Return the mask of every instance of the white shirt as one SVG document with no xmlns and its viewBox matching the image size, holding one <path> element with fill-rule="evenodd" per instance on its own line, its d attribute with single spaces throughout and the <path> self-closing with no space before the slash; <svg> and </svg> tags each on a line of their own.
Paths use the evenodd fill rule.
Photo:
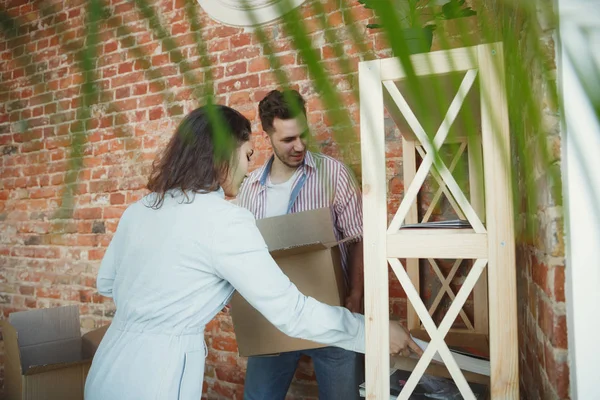
<svg viewBox="0 0 600 400">
<path fill-rule="evenodd" d="M 129 206 L 122 216 L 115 234 L 103 258 L 97 280 L 98 293 L 115 299 L 116 314 L 96 353 L 86 383 L 85 400 L 119 399 L 124 400 L 171 400 L 200 398 L 206 352 L 204 346 L 204 327 L 225 305 L 235 289 L 274 325 L 288 335 L 365 353 L 364 316 L 352 313 L 345 308 L 328 306 L 302 294 L 274 262 L 250 212 L 226 201 L 222 191 L 205 194 L 190 194 L 187 199 L 180 192 L 166 195 L 162 207 L 156 210 L 146 206 L 152 202 L 153 194 Z"/>
<path fill-rule="evenodd" d="M 273 217 L 287 214 L 293 183 L 295 182 L 300 170 L 298 168 L 291 177 L 285 182 L 277 184 L 272 183 L 271 181 L 270 174 L 267 178 L 266 187 L 266 210 L 265 217 Z"/>
</svg>

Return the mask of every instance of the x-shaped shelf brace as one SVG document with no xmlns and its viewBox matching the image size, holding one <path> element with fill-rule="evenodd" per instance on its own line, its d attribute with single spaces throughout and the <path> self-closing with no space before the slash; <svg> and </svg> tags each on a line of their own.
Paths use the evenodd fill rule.
<svg viewBox="0 0 600 400">
<path fill-rule="evenodd" d="M 435 168 L 463 211 L 466 218 L 470 223 L 476 233 L 485 233 L 486 230 L 480 219 L 449 170 L 443 161 L 438 157 L 434 161 L 434 154 L 439 151 L 445 140 L 453 123 L 457 116 L 463 103 L 477 76 L 477 69 L 468 70 L 439 128 L 436 133 L 432 142 L 396 85 L 391 81 L 382 82 L 384 86 L 420 142 L 425 152 L 422 162 L 413 180 L 410 184 L 398 209 L 387 230 L 388 234 L 397 233 L 405 219 L 412 204 L 416 201 L 416 197 L 435 161 Z"/>
<path fill-rule="evenodd" d="M 438 265 L 434 259 L 429 258 L 428 261 L 442 284 L 442 285 L 433 302 L 429 309 L 429 313 L 432 317 L 446 292 L 453 302 L 455 298 L 455 294 L 449 286 L 463 260 L 464 259 L 457 259 L 451 269 L 447 277 L 444 277 Z M 457 216 L 462 219 L 465 219 L 464 214 L 452 195 L 448 190 L 444 181 L 435 169 L 431 169 L 432 175 L 437 182 L 439 186 L 430 203 L 428 208 L 421 221 L 423 223 L 428 221 L 435 207 L 441 199 L 442 194 L 445 195 Z M 467 142 L 462 142 L 452 159 L 448 169 L 452 173 L 465 150 L 467 146 Z M 468 330 L 475 330 L 474 326 L 462 308 L 459 313 Z M 421 146 L 418 145 L 414 147 L 423 159 L 425 156 L 425 152 Z"/>
<path fill-rule="evenodd" d="M 429 258 L 428 261 L 442 284 L 442 285 L 433 302 L 429 309 L 429 313 L 432 317 L 446 292 L 453 302 L 456 296 L 450 287 L 450 284 L 463 260 L 464 259 L 457 259 L 451 269 L 447 277 L 444 277 L 438 265 L 434 259 Z M 428 208 L 421 221 L 423 223 L 428 221 L 435 207 L 441 199 L 442 194 L 444 194 L 455 212 L 460 219 L 465 219 L 464 214 L 452 195 L 448 190 L 444 181 L 436 170 L 431 170 L 432 175 L 437 182 L 439 186 L 430 203 Z M 452 173 L 465 150 L 467 146 L 467 142 L 462 142 L 459 148 L 453 158 L 448 169 Z M 461 318 L 469 330 L 475 329 L 471 321 L 461 307 L 460 314 Z M 423 159 L 425 156 L 425 152 L 421 146 L 415 146 L 416 150 Z"/>
<path fill-rule="evenodd" d="M 441 198 L 441 195 L 444 194 L 459 218 L 465 219 L 465 216 L 461 209 L 450 192 L 449 192 L 443 179 L 435 169 L 431 169 L 431 173 L 439 186 L 421 222 L 423 223 L 428 221 L 435 207 Z M 457 152 L 453 158 L 449 167 L 449 171 L 453 172 L 464 151 L 467 146 L 467 142 L 462 142 Z M 424 158 L 426 154 L 422 147 L 417 145 L 415 147 L 420 156 Z"/>
<path fill-rule="evenodd" d="M 388 258 L 389 263 L 400 282 L 407 296 L 420 318 L 431 340 L 428 346 L 422 355 L 397 399 L 400 400 L 408 400 L 413 391 L 430 363 L 436 352 L 438 352 L 464 398 L 468 400 L 474 400 L 475 396 L 444 340 L 458 314 L 487 264 L 487 259 L 477 259 L 474 264 L 464 283 L 438 328 L 432 319 L 399 259 L 395 258 Z"/>
<path fill-rule="evenodd" d="M 398 232 L 418 194 L 430 170 L 440 185 L 433 204 L 437 203 L 442 192 L 446 195 L 459 216 L 464 215 L 476 233 L 486 233 L 486 229 L 465 195 L 452 175 L 452 171 L 464 149 L 464 144 L 460 147 L 449 168 L 445 164 L 436 154 L 444 143 L 452 126 L 477 75 L 476 68 L 467 71 L 457 93 L 453 99 L 443 120 L 432 142 L 398 88 L 391 80 L 382 83 L 420 142 L 418 148 L 422 158 L 422 163 L 405 193 L 404 197 L 387 231 L 388 235 Z M 471 330 L 473 327 L 463 310 L 464 303 L 473 289 L 487 263 L 487 259 L 477 258 L 457 295 L 455 297 L 449 285 L 462 260 L 457 260 L 447 278 L 443 277 L 439 268 L 433 259 L 429 259 L 443 286 L 440 292 L 443 297 L 444 289 L 453 301 L 438 329 L 430 315 L 441 300 L 440 293 L 428 311 L 403 266 L 398 258 L 387 258 L 392 269 L 397 276 L 410 301 L 431 339 L 430 343 L 414 369 L 398 398 L 400 400 L 408 399 L 437 351 L 446 365 L 451 375 L 465 399 L 476 399 L 472 391 L 444 340 L 446 335 L 459 314 Z M 430 207 L 424 221 L 431 215 Z"/>
<path fill-rule="evenodd" d="M 442 286 L 428 311 L 432 317 L 445 293 L 447 293 L 450 299 L 454 301 L 456 296 L 450 287 L 450 284 L 459 267 L 463 260 L 464 259 L 457 259 L 453 265 L 452 268 L 447 277 L 444 277 L 439 267 L 434 259 L 429 258 L 428 260 L 437 276 L 441 282 Z M 460 312 L 461 318 L 467 327 L 467 329 L 474 331 L 475 329 L 469 318 L 461 307 Z"/>
</svg>

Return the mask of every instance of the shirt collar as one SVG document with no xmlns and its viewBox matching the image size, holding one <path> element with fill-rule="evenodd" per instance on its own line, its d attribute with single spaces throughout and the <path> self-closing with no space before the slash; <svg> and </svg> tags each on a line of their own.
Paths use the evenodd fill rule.
<svg viewBox="0 0 600 400">
<path fill-rule="evenodd" d="M 257 173 L 254 177 L 252 183 L 259 182 L 262 186 L 266 185 L 267 178 L 272 166 L 274 159 L 275 155 L 272 155 L 266 163 L 259 169 Z M 303 163 L 299 168 L 303 168 L 305 174 L 309 174 L 316 170 L 316 165 L 314 157 L 310 151 L 306 151 Z"/>
</svg>

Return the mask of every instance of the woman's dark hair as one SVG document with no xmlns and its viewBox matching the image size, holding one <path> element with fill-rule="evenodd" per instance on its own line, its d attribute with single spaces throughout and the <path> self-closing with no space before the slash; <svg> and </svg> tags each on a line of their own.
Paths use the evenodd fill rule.
<svg viewBox="0 0 600 400">
<path fill-rule="evenodd" d="M 305 101 L 298 91 L 294 90 L 286 90 L 282 91 L 276 90 L 272 90 L 259 102 L 259 116 L 263 130 L 270 134 L 274 131 L 273 124 L 275 118 L 285 120 L 294 118 L 302 113 L 306 117 Z"/>
<path fill-rule="evenodd" d="M 219 187 L 219 177 L 228 172 L 233 153 L 240 145 L 249 140 L 251 129 L 250 121 L 237 111 L 227 106 L 213 105 L 198 108 L 188 114 L 178 127 L 163 153 L 154 161 L 147 188 L 158 195 L 151 208 L 161 208 L 166 192 L 172 189 L 178 189 L 184 192 L 201 193 L 216 191 Z"/>
</svg>

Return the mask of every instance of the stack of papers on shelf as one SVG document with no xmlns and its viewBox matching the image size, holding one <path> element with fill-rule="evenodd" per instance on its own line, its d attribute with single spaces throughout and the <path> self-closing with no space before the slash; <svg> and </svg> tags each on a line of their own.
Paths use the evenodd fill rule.
<svg viewBox="0 0 600 400">
<path fill-rule="evenodd" d="M 409 398 L 412 400 L 429 400 L 433 399 L 448 400 L 458 400 L 463 398 L 459 390 L 452 380 L 432 376 L 426 374 L 421 377 L 418 385 L 415 388 Z M 396 400 L 410 376 L 411 372 L 397 369 L 390 369 L 390 400 Z M 486 385 L 470 383 L 472 389 L 476 399 L 482 400 L 486 399 L 488 390 Z M 366 391 L 365 382 L 359 386 L 359 393 L 361 397 L 366 398 Z"/>
<path fill-rule="evenodd" d="M 406 224 L 401 227 L 401 229 L 428 228 L 427 229 L 435 228 L 446 229 L 459 229 L 472 228 L 471 224 L 466 220 L 459 219 L 455 220 L 436 221 L 420 223 L 412 224 Z"/>
<path fill-rule="evenodd" d="M 424 374 L 408 399 L 414 400 L 429 399 L 461 399 L 463 398 L 453 380 Z M 484 358 L 459 351 L 451 350 L 452 355 L 461 370 L 467 371 L 486 376 L 490 376 L 490 361 Z M 396 400 L 413 371 L 406 371 L 394 368 L 390 370 L 390 400 Z M 476 399 L 486 399 L 488 392 L 487 385 L 471 382 L 469 384 L 475 395 Z M 429 344 L 428 342 L 412 337 L 412 338 L 424 352 Z M 359 387 L 359 393 L 361 397 L 366 397 L 366 387 L 364 382 Z M 432 362 L 444 363 L 437 351 Z"/>
<path fill-rule="evenodd" d="M 390 369 L 390 400 L 396 400 L 408 378 L 409 374 L 404 371 L 399 370 L 395 369 Z M 359 393 L 361 397 L 366 397 L 366 384 L 362 383 L 359 387 Z"/>
</svg>

